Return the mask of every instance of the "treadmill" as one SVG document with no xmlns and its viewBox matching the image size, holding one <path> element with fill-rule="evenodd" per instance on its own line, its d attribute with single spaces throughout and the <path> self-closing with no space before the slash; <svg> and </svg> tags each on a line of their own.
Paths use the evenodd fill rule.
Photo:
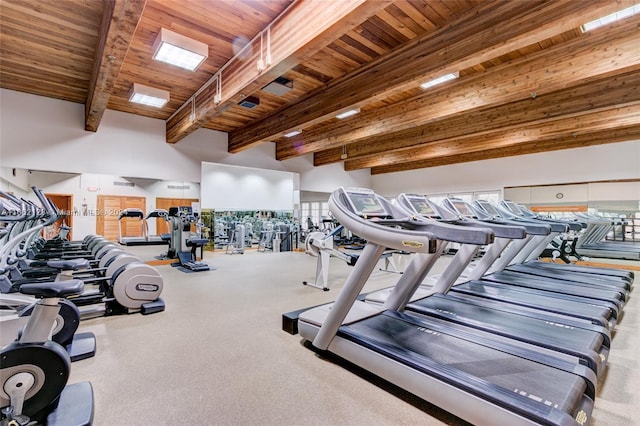
<svg viewBox="0 0 640 426">
<path fill-rule="evenodd" d="M 508 307 L 519 312 L 532 312 L 538 315 L 541 310 L 551 317 L 550 321 L 566 322 L 569 315 L 576 322 L 594 330 L 599 330 L 603 327 L 609 332 L 617 322 L 618 309 L 616 305 L 598 300 L 566 295 L 558 298 L 556 293 L 482 280 L 483 275 L 497 260 L 508 245 L 524 241 L 526 234 L 522 232 L 518 235 L 511 233 L 505 233 L 504 229 L 496 228 L 496 239 L 468 275 L 461 277 L 462 271 L 471 261 L 476 252 L 464 250 L 456 254 L 455 261 L 459 265 L 457 275 L 450 272 L 450 277 L 456 278 L 455 286 L 451 287 L 449 295 L 454 294 L 468 299 L 473 298 L 478 302 L 483 301 L 487 302 L 492 301 L 501 302 L 504 309 Z M 461 217 L 441 209 L 423 196 L 414 195 L 404 202 L 399 196 L 399 204 L 410 205 L 409 209 L 414 211 L 414 215 L 435 219 L 441 219 L 448 214 L 448 219 L 460 225 L 472 226 L 474 222 L 469 219 L 460 220 Z M 545 234 L 549 232 L 549 227 L 545 225 L 526 223 L 520 223 L 529 234 Z M 386 295 L 374 293 L 367 298 L 382 303 L 386 300 Z M 418 289 L 414 300 L 429 294 L 431 290 Z"/>
<path fill-rule="evenodd" d="M 513 243 L 509 253 L 505 250 L 500 260 L 494 263 L 488 273 L 482 276 L 482 280 L 499 283 L 503 283 L 528 289 L 542 290 L 554 293 L 560 297 L 566 295 L 599 300 L 603 303 L 614 305 L 619 312 L 627 301 L 628 291 L 621 289 L 614 289 L 595 284 L 544 277 L 505 269 L 507 265 L 513 261 L 518 264 L 519 259 L 525 259 L 539 243 L 534 238 L 544 239 L 554 227 L 558 231 L 566 229 L 564 225 L 549 222 L 550 228 L 546 235 L 529 235 L 519 243 Z M 476 218 L 469 204 L 460 199 L 452 198 L 446 198 L 442 203 L 440 211 L 447 212 L 452 215 L 474 221 Z"/>
<path fill-rule="evenodd" d="M 144 213 L 141 209 L 133 208 L 128 208 L 121 211 L 118 217 L 118 242 L 122 245 L 143 245 L 147 243 L 147 240 L 145 236 L 145 228 Z M 123 236 L 122 231 L 123 220 L 129 218 L 133 218 L 139 220 L 141 229 L 141 236 Z"/>
<path fill-rule="evenodd" d="M 526 344 L 441 319 L 388 310 L 382 306 L 357 300 L 358 296 L 387 247 L 417 253 L 397 283 L 415 283 L 428 271 L 441 251 L 436 236 L 453 240 L 465 230 L 443 228 L 439 223 L 427 223 L 406 217 L 402 211 L 370 190 L 358 188 L 341 188 L 330 195 L 329 204 L 332 215 L 347 229 L 368 241 L 335 302 L 306 310 L 299 315 L 298 326 L 301 336 L 320 351 L 328 351 L 474 424 L 547 425 L 583 425 L 589 422 L 595 396 L 595 374 L 570 356 L 543 348 L 536 348 Z M 490 235 L 485 229 L 473 231 L 476 236 Z M 414 259 L 423 258 L 419 265 Z"/>
<path fill-rule="evenodd" d="M 414 299 L 406 306 L 407 301 L 390 296 L 385 301 L 385 308 L 400 311 L 405 308 L 426 315 L 444 318 L 475 328 L 495 333 L 536 345 L 574 355 L 598 374 L 603 372 L 610 349 L 611 334 L 604 327 L 585 324 L 570 317 L 554 316 L 543 311 L 511 306 L 503 302 L 471 297 L 462 294 L 454 295 L 448 293 L 458 274 L 471 261 L 472 255 L 461 255 L 448 265 L 454 272 L 445 271 L 426 297 Z M 427 220 L 437 217 L 424 196 L 411 194 L 400 194 L 396 200 L 396 205 L 410 215 Z M 501 232 L 506 226 L 490 224 L 496 232 Z"/>
<path fill-rule="evenodd" d="M 165 237 L 171 234 L 161 234 L 153 235 L 149 233 L 149 220 L 158 218 L 163 219 L 167 224 L 169 220 L 168 217 L 168 211 L 164 209 L 154 209 L 148 213 L 144 219 L 145 232 L 144 233 L 146 240 L 146 245 L 165 244 L 169 244 L 169 238 Z"/>
<path fill-rule="evenodd" d="M 564 264 L 558 264 L 550 262 L 544 262 L 537 260 L 546 247 L 550 239 L 546 239 L 521 263 L 509 265 L 506 269 L 548 277 L 560 277 L 568 280 L 593 283 L 599 285 L 607 285 L 622 288 L 628 292 L 631 290 L 634 276 L 633 272 L 609 268 Z M 510 201 L 502 201 L 501 209 L 484 200 L 476 200 L 471 206 L 474 212 L 480 219 L 489 218 L 495 218 L 507 220 L 526 221 L 532 219 L 530 215 L 523 217 L 524 210 Z M 577 222 L 566 222 L 567 225 L 582 228 L 581 224 Z M 551 239 L 558 235 L 557 231 L 551 235 Z"/>
<path fill-rule="evenodd" d="M 587 223 L 587 228 L 583 234 L 578 240 L 576 246 L 576 251 L 580 254 L 586 256 L 606 258 L 636 260 L 640 260 L 640 243 L 628 241 L 614 241 L 606 240 L 607 235 L 617 227 L 622 226 L 621 220 L 613 218 L 607 218 L 595 215 L 584 213 L 575 213 L 576 217 Z"/>
</svg>

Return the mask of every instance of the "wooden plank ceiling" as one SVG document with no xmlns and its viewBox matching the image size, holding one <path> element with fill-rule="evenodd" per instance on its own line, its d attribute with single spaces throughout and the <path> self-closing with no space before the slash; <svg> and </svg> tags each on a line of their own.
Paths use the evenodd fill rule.
<svg viewBox="0 0 640 426">
<path fill-rule="evenodd" d="M 311 153 L 317 166 L 343 161 L 346 170 L 369 168 L 375 174 L 629 140 L 640 138 L 640 15 L 583 34 L 579 25 L 635 4 L 639 0 L 334 0 L 107 0 L 3 0 L 0 4 L 0 83 L 3 88 L 85 104 L 85 129 L 97 132 L 105 108 L 166 120 L 167 143 L 177 143 L 199 127 L 229 132 L 229 152 L 235 153 L 261 143 L 275 143 L 279 161 Z M 193 73 L 152 60 L 154 40 L 162 27 L 208 44 L 210 57 Z M 128 102 L 133 82 L 170 91 L 170 101 L 160 110 Z M 294 83 L 291 91 L 279 96 L 261 89 L 280 75 Z M 419 84 L 454 71 L 458 79 L 424 90 Z M 237 104 L 250 95 L 258 98 L 260 104 L 250 110 Z M 335 114 L 357 107 L 361 113 L 341 121 Z M 302 132 L 295 137 L 283 137 L 294 129 Z M 235 57 L 239 47 L 249 43 L 246 49 Z"/>
</svg>

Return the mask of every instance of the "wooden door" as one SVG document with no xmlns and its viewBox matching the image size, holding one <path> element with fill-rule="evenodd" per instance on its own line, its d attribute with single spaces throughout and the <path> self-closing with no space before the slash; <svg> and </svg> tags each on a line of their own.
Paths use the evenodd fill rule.
<svg viewBox="0 0 640 426">
<path fill-rule="evenodd" d="M 70 227 L 73 228 L 73 216 L 72 211 L 73 207 L 73 195 L 69 194 L 45 194 L 46 197 L 50 199 L 60 212 L 60 218 L 53 224 L 43 230 L 44 234 L 43 236 L 48 239 L 58 235 L 60 228 L 63 224 Z M 68 240 L 72 240 L 72 228 L 66 236 Z"/>
<path fill-rule="evenodd" d="M 122 236 L 142 236 L 142 226 L 140 220 L 131 218 L 124 218 L 121 225 L 118 218 L 121 211 L 127 208 L 137 208 L 145 212 L 146 202 L 146 197 L 98 195 L 97 199 L 97 208 L 96 233 L 110 240 L 117 241 L 119 233 L 119 227 L 122 226 Z"/>
</svg>

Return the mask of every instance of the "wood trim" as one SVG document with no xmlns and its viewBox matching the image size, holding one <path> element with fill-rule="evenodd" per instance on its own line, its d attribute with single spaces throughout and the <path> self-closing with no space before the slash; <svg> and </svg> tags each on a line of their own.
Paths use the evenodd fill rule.
<svg viewBox="0 0 640 426">
<path fill-rule="evenodd" d="M 614 179 L 610 180 L 593 181 L 573 182 L 552 184 L 536 184 L 520 186 L 505 186 L 504 189 L 530 188 L 531 187 L 553 187 L 558 186 L 577 185 L 597 183 L 631 183 L 640 182 L 640 179 Z"/>
<path fill-rule="evenodd" d="M 486 107 L 454 114 L 447 118 L 401 131 L 375 136 L 364 141 L 350 144 L 344 147 L 349 159 L 355 159 L 389 152 L 391 144 L 396 149 L 411 147 L 419 147 L 426 143 L 443 142 L 462 137 L 490 135 L 496 131 L 514 129 L 526 124 L 541 124 L 551 122 L 563 117 L 569 117 L 592 112 L 596 109 L 615 106 L 620 103 L 640 98 L 640 73 L 631 72 L 611 78 L 611 74 L 601 79 L 532 98 L 530 96 L 518 101 L 495 107 Z M 327 150 L 320 151 L 314 154 L 314 165 L 318 166 L 342 161 L 343 147 L 337 147 Z M 289 158 L 291 154 L 289 146 L 282 148 L 279 142 L 277 148 L 277 155 L 279 159 Z"/>
<path fill-rule="evenodd" d="M 104 2 L 104 10 L 90 83 L 85 105 L 85 130 L 95 132 L 97 131 L 111 94 L 141 18 L 147 0 L 109 0 Z"/>
<path fill-rule="evenodd" d="M 423 127 L 441 120 L 472 111 L 532 99 L 536 101 L 542 96 L 569 87 L 588 84 L 606 76 L 610 78 L 617 73 L 636 73 L 640 68 L 640 50 L 634 47 L 638 42 L 635 32 L 640 22 L 640 16 L 621 25 L 595 35 L 587 45 L 579 38 L 572 41 L 523 58 L 518 61 L 493 68 L 479 75 L 458 81 L 442 89 L 390 107 L 373 111 L 358 118 L 357 124 L 336 130 L 325 131 L 320 140 L 312 144 L 315 149 L 336 148 L 359 141 L 371 145 L 369 138 L 392 132 L 410 130 L 419 122 Z M 395 138 L 387 145 L 376 144 L 380 150 L 387 151 L 400 145 L 415 145 L 428 137 L 420 131 L 418 138 L 399 140 Z M 288 155 L 294 152 L 304 153 L 308 148 L 305 135 L 301 148 L 287 150 Z M 629 100 L 638 100 L 637 93 L 627 92 Z M 279 160 L 284 158 L 281 145 Z M 546 107 L 553 108 L 551 103 Z M 528 115 L 526 110 L 521 114 Z"/>
<path fill-rule="evenodd" d="M 468 68 L 577 27 L 588 17 L 598 17 L 613 9 L 607 2 L 585 2 L 560 1 L 556 2 L 484 2 L 453 23 L 437 31 L 415 39 L 338 80 L 322 90 L 312 94 L 302 100 L 255 123 L 229 133 L 229 152 L 236 152 L 260 141 L 273 139 L 293 129 L 303 128 L 333 118 L 338 111 L 363 106 L 376 100 L 380 100 L 416 86 L 421 82 L 446 73 Z"/>
<path fill-rule="evenodd" d="M 640 137 L 640 123 L 626 128 L 616 128 L 588 134 L 578 134 L 574 138 L 573 134 L 555 136 L 545 141 L 537 140 L 505 147 L 490 148 L 474 152 L 440 157 L 431 159 L 384 166 L 371 167 L 371 175 L 412 170 L 423 168 L 440 166 L 473 161 L 485 160 L 489 158 L 498 158 L 543 152 L 599 145 L 616 142 L 626 141 Z"/>
<path fill-rule="evenodd" d="M 617 141 L 614 131 L 637 127 L 640 122 L 640 100 L 626 107 L 595 110 L 587 113 L 534 124 L 520 126 L 516 128 L 505 130 L 501 129 L 490 133 L 453 138 L 435 143 L 428 143 L 417 146 L 394 150 L 386 153 L 353 159 L 345 160 L 345 170 L 349 171 L 364 168 L 391 165 L 409 161 L 431 160 L 438 157 L 451 156 L 475 152 L 485 155 L 480 159 L 491 158 L 488 153 L 497 150 L 506 150 L 532 144 L 538 143 L 539 150 L 543 151 L 544 141 L 562 140 L 562 138 L 585 141 L 594 139 L 594 135 L 598 136 L 597 144 Z M 611 132 L 610 136 L 607 131 Z"/>
<path fill-rule="evenodd" d="M 544 206 L 531 206 L 528 208 L 534 212 L 588 212 L 588 205 L 546 205 Z"/>
</svg>

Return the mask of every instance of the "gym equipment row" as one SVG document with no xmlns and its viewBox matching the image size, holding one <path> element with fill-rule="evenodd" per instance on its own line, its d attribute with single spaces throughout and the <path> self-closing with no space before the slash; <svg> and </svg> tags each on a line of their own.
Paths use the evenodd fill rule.
<svg viewBox="0 0 640 426">
<path fill-rule="evenodd" d="M 569 224 L 511 212 L 503 207 L 479 203 L 472 205 L 458 199 L 447 199 L 438 207 L 420 195 L 402 194 L 392 203 L 367 188 L 339 188 L 329 198 L 330 213 L 346 228 L 368 241 L 334 302 L 283 316 L 283 329 L 298 331 L 311 348 L 320 353 L 329 353 L 358 366 L 474 424 L 520 424 L 587 425 L 591 419 L 598 381 L 603 375 L 611 346 L 612 332 L 632 288 L 633 274 L 628 271 L 541 262 L 538 257 L 557 234 L 569 231 Z M 392 288 L 361 296 L 364 287 L 384 252 L 389 248 L 413 253 L 409 264 Z M 441 275 L 430 275 L 431 268 L 453 242 L 460 246 Z M 296 317 L 295 328 L 285 322 Z M 482 247 L 485 255 L 476 257 Z"/>
<path fill-rule="evenodd" d="M 612 218 L 607 218 L 593 214 L 583 213 L 575 213 L 578 220 L 584 221 L 587 225 L 583 233 L 578 239 L 575 249 L 580 255 L 592 257 L 636 260 L 640 260 L 640 242 L 626 241 L 613 241 L 607 239 L 608 235 L 615 234 L 622 227 L 623 223 L 622 219 Z"/>
<path fill-rule="evenodd" d="M 163 281 L 157 270 L 99 236 L 87 236 L 83 241 L 67 241 L 63 235 L 46 241 L 39 236 L 42 229 L 59 219 L 59 212 L 40 190 L 32 188 L 41 205 L 0 192 L 0 264 L 0 303 L 2 313 L 0 317 L 1 353 L 0 383 L 4 392 L 0 394 L 1 413 L 0 422 L 6 424 L 90 425 L 93 420 L 93 393 L 91 385 L 87 382 L 68 384 L 70 363 L 93 356 L 96 350 L 95 336 L 91 333 L 76 333 L 80 320 L 96 316 L 138 312 L 148 314 L 164 311 L 164 303 L 160 297 Z"/>
</svg>

